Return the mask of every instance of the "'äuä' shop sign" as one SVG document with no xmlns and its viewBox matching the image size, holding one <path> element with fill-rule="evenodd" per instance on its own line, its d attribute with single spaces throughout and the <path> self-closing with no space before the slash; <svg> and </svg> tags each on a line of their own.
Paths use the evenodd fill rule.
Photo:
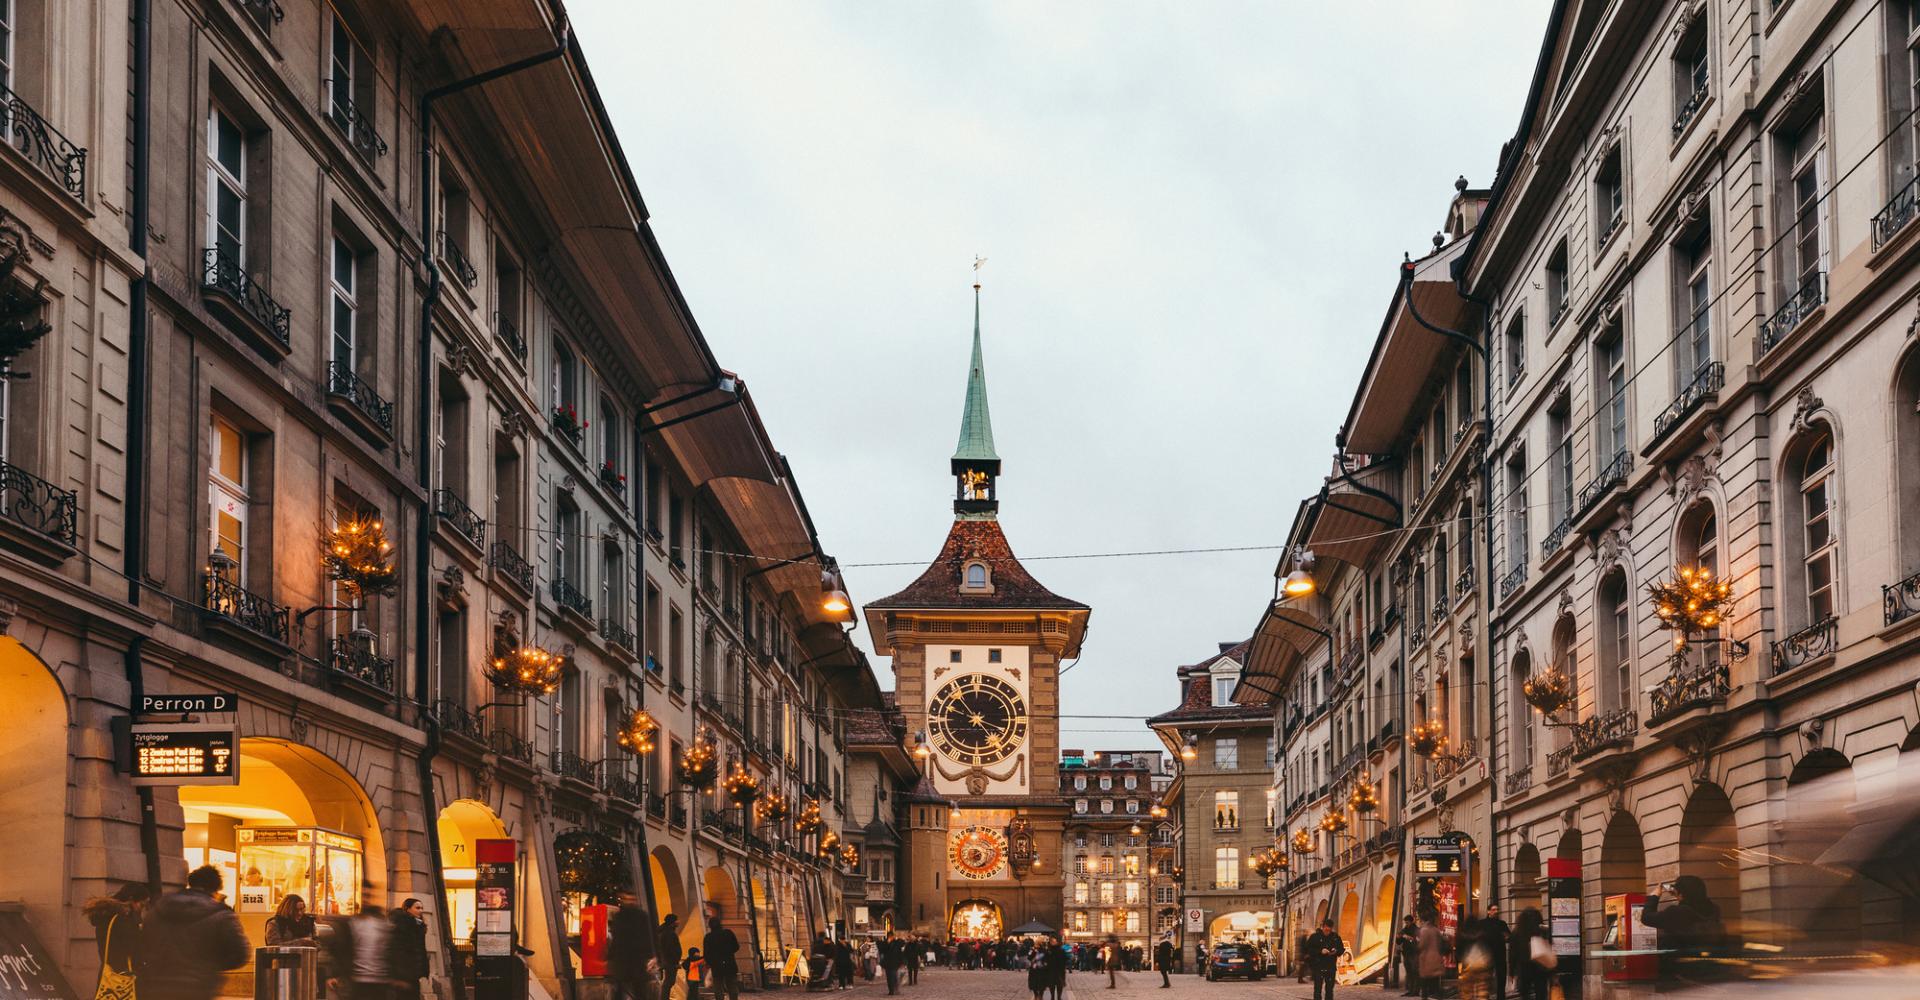
<svg viewBox="0 0 1920 1000">
<path fill-rule="evenodd" d="M 0 1000 L 76 1000 L 74 993 L 60 972 L 58 966 L 26 921 L 24 914 L 19 908 L 0 906 Z"/>
</svg>

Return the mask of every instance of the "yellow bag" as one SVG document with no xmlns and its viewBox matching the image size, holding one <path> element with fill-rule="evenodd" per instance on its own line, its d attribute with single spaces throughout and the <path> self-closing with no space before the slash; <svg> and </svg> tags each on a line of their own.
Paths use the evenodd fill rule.
<svg viewBox="0 0 1920 1000">
<path fill-rule="evenodd" d="M 118 915 L 109 920 L 106 942 L 102 952 L 104 958 L 94 1000 L 136 1000 L 136 980 L 133 974 L 113 969 L 110 963 L 112 953 L 111 944 L 112 931 L 118 919 Z"/>
</svg>

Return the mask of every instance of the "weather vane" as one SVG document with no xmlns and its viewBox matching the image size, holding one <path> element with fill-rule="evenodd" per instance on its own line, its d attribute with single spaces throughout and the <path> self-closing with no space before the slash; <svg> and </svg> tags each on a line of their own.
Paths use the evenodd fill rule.
<svg viewBox="0 0 1920 1000">
<path fill-rule="evenodd" d="M 976 255 L 972 265 L 975 276 L 974 286 L 976 290 L 980 288 L 979 272 L 988 259 L 983 256 Z"/>
</svg>

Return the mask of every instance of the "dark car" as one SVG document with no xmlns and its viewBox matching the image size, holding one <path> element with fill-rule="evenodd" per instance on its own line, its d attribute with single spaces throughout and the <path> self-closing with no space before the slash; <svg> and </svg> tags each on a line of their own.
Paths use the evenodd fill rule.
<svg viewBox="0 0 1920 1000">
<path fill-rule="evenodd" d="M 1247 944 L 1223 944 L 1213 947 L 1203 973 L 1207 980 L 1214 981 L 1234 977 L 1242 977 L 1254 982 L 1265 976 L 1265 965 L 1259 952 L 1254 946 Z"/>
</svg>

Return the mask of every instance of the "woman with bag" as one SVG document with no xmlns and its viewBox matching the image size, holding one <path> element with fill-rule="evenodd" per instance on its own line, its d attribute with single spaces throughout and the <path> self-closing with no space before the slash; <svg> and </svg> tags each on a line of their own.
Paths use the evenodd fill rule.
<svg viewBox="0 0 1920 1000">
<path fill-rule="evenodd" d="M 153 894 L 147 885 L 131 883 L 121 887 L 111 898 L 97 898 L 88 902 L 83 911 L 95 929 L 101 964 L 101 971 L 95 994 L 96 1000 L 134 1000 L 136 992 L 135 956 L 139 953 L 144 911 Z"/>
<path fill-rule="evenodd" d="M 1542 915 L 1537 908 L 1530 907 L 1520 911 L 1511 940 L 1510 967 L 1514 970 L 1518 985 L 1519 1000 L 1547 1000 L 1553 973 L 1557 969 L 1558 959 L 1546 932 Z"/>
</svg>

